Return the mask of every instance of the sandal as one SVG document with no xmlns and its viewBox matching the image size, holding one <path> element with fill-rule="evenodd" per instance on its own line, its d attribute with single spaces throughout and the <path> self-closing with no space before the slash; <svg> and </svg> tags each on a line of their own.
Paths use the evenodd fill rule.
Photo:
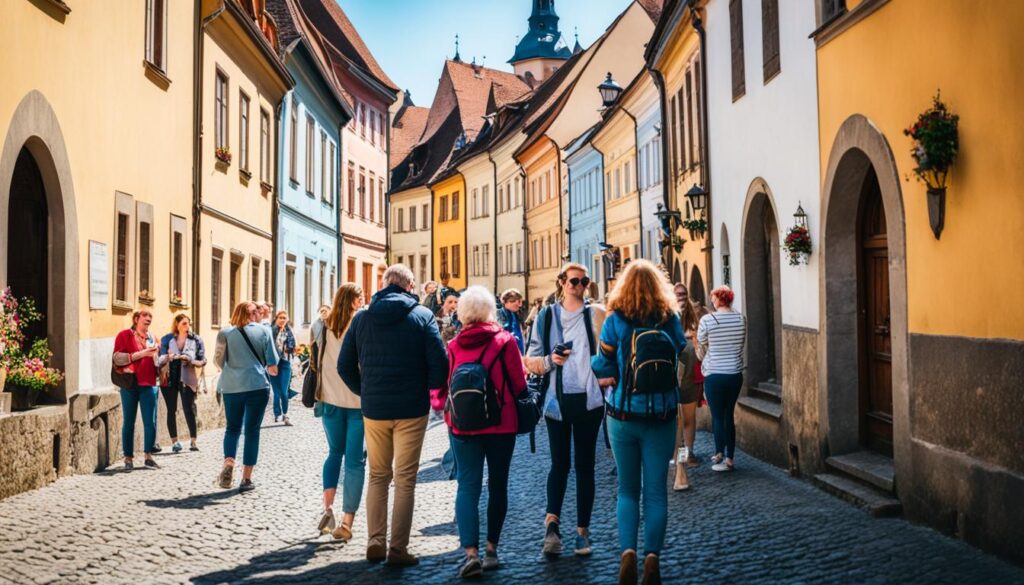
<svg viewBox="0 0 1024 585">
<path fill-rule="evenodd" d="M 347 543 L 352 539 L 353 535 L 351 530 L 351 526 L 347 525 L 343 523 L 341 523 L 333 530 L 332 534 L 333 538 Z"/>
</svg>

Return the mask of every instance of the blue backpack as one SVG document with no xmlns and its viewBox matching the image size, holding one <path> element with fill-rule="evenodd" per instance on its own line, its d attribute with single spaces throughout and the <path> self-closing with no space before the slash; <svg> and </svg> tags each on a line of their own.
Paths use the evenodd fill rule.
<svg viewBox="0 0 1024 585">
<path fill-rule="evenodd" d="M 450 413 L 453 427 L 461 431 L 477 431 L 498 425 L 501 421 L 501 404 L 498 398 L 498 391 L 490 377 L 490 368 L 502 358 L 500 350 L 496 359 L 486 368 L 481 361 L 488 347 L 485 346 L 475 361 L 459 363 L 453 370 L 450 377 L 448 398 L 445 409 Z"/>
</svg>

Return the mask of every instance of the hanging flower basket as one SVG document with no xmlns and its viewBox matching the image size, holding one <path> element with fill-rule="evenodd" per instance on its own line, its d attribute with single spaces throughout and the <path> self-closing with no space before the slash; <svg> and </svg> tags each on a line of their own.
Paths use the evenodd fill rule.
<svg viewBox="0 0 1024 585">
<path fill-rule="evenodd" d="M 913 140 L 911 153 L 917 165 L 913 170 L 918 179 L 927 184 L 929 219 L 935 236 L 938 240 L 944 226 L 946 187 L 949 171 L 955 162 L 959 147 L 958 128 L 959 116 L 950 112 L 938 93 L 933 99 L 933 106 L 919 115 L 917 121 L 903 132 Z"/>
<path fill-rule="evenodd" d="M 802 264 L 807 264 L 812 251 L 812 241 L 807 227 L 802 225 L 795 225 L 789 229 L 783 244 L 791 266 L 796 266 Z"/>
<path fill-rule="evenodd" d="M 218 161 L 226 165 L 230 165 L 232 159 L 232 155 L 229 148 L 223 147 L 219 147 L 215 149 L 215 156 Z"/>
<path fill-rule="evenodd" d="M 702 237 L 707 230 L 707 222 L 703 217 L 698 219 L 691 219 L 683 220 L 681 224 L 683 228 L 689 231 L 692 235 L 696 234 Z"/>
</svg>

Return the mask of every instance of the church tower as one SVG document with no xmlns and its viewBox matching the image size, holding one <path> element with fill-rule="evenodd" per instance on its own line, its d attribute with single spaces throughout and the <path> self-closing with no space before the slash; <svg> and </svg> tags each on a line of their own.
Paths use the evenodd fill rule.
<svg viewBox="0 0 1024 585">
<path fill-rule="evenodd" d="M 532 14 L 528 20 L 529 30 L 517 45 L 514 56 L 507 62 L 513 65 L 515 73 L 534 85 L 549 77 L 554 71 L 572 56 L 572 52 L 566 44 L 558 27 L 559 18 L 555 10 L 554 0 L 533 0 Z"/>
</svg>

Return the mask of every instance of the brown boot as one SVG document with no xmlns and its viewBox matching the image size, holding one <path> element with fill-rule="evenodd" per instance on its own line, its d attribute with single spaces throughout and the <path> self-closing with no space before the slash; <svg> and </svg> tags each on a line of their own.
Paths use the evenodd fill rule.
<svg viewBox="0 0 1024 585">
<path fill-rule="evenodd" d="M 635 551 L 631 550 L 626 550 L 621 556 L 618 585 L 637 585 L 637 556 Z"/>
<path fill-rule="evenodd" d="M 368 545 L 366 552 L 366 559 L 371 562 L 383 562 L 387 557 L 387 549 L 383 544 L 377 543 L 372 543 Z"/>
<path fill-rule="evenodd" d="M 400 550 L 392 547 L 388 549 L 386 564 L 392 566 L 404 567 L 417 565 L 419 563 L 419 559 L 406 551 Z"/>
<path fill-rule="evenodd" d="M 658 556 L 652 553 L 647 555 L 644 562 L 642 585 L 661 585 L 662 581 L 660 575 L 660 569 Z"/>
</svg>

